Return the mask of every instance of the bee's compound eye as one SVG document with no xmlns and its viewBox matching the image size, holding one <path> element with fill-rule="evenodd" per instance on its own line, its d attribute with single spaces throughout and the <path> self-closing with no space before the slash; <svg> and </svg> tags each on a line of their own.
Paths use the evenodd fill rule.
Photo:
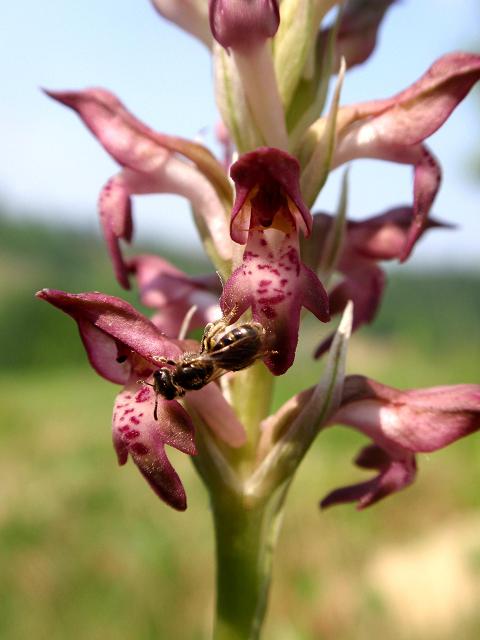
<svg viewBox="0 0 480 640">
<path fill-rule="evenodd" d="M 168 400 L 174 399 L 177 395 L 177 389 L 173 383 L 172 376 L 171 372 L 165 368 L 161 368 L 153 373 L 154 380 L 154 384 L 155 392 L 159 394 L 163 397 Z"/>
</svg>

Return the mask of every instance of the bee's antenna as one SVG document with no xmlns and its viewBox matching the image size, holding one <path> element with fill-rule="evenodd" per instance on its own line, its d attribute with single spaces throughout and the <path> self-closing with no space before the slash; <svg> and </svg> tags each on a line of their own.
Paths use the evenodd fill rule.
<svg viewBox="0 0 480 640">
<path fill-rule="evenodd" d="M 155 421 L 158 421 L 157 409 L 158 407 L 158 393 L 156 393 L 155 396 L 155 402 L 153 416 Z"/>
<path fill-rule="evenodd" d="M 147 382 L 144 380 L 137 380 L 136 383 L 139 384 L 145 385 L 147 386 L 154 387 L 155 385 L 151 383 Z"/>
<path fill-rule="evenodd" d="M 178 336 L 178 339 L 181 340 L 185 339 L 185 337 L 188 331 L 192 318 L 197 310 L 197 305 L 192 305 L 185 315 L 180 328 Z"/>
</svg>

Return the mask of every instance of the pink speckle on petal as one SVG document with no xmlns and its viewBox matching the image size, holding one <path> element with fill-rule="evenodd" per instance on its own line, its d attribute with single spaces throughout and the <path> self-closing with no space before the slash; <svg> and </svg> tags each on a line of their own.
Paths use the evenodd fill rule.
<svg viewBox="0 0 480 640">
<path fill-rule="evenodd" d="M 259 286 L 261 287 L 265 287 L 272 283 L 272 280 L 270 280 L 262 279 L 261 281 L 260 279 Z"/>
<path fill-rule="evenodd" d="M 136 402 L 139 403 L 149 400 L 150 396 L 150 389 L 146 387 L 144 387 L 136 394 L 135 399 Z"/>
<path fill-rule="evenodd" d="M 130 427 L 127 425 L 125 425 L 118 428 L 119 432 L 125 432 L 129 431 Z"/>
<path fill-rule="evenodd" d="M 278 304 L 284 301 L 285 299 L 285 295 L 281 294 L 281 295 L 274 296 L 266 298 L 260 298 L 258 299 L 258 303 L 262 304 L 266 304 L 273 305 Z"/>
<path fill-rule="evenodd" d="M 139 431 L 135 429 L 132 429 L 125 433 L 125 437 L 130 440 L 133 439 L 137 438 L 140 434 L 140 432 Z"/>
<path fill-rule="evenodd" d="M 271 319 L 275 318 L 277 314 L 276 313 L 272 307 L 266 306 L 264 307 L 262 307 L 261 311 L 265 316 L 267 319 Z"/>
<path fill-rule="evenodd" d="M 140 424 L 140 420 L 136 417 L 131 415 L 130 422 L 136 425 Z"/>
</svg>

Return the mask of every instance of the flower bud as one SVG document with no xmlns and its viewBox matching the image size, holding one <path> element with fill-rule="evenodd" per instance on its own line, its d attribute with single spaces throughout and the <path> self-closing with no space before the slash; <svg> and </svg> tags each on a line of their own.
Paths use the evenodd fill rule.
<svg viewBox="0 0 480 640">
<path fill-rule="evenodd" d="M 242 50 L 247 51 L 253 47 L 274 36 L 278 28 L 280 20 L 278 2 L 274 0 L 210 0 L 210 25 L 214 38 L 226 49 Z"/>
</svg>

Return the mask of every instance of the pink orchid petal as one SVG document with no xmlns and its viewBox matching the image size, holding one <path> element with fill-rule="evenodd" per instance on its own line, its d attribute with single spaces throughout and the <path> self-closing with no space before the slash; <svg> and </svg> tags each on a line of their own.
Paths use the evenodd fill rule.
<svg viewBox="0 0 480 640">
<path fill-rule="evenodd" d="M 411 390 L 402 392 L 370 380 L 362 376 L 352 376 L 347 379 L 345 394 L 341 407 L 331 421 L 357 428 L 387 451 L 430 452 L 444 447 L 460 438 L 480 429 L 480 385 L 457 385 Z"/>
<path fill-rule="evenodd" d="M 153 413 L 155 397 L 150 387 L 139 388 L 133 378 L 127 387 L 116 398 L 113 417 L 113 440 L 120 465 L 125 463 L 129 454 L 156 494 L 169 505 L 179 510 L 185 510 L 187 506 L 185 492 L 180 479 L 167 458 L 164 447 L 168 444 L 189 455 L 196 455 L 193 425 L 188 415 L 177 402 L 158 399 L 158 421 L 154 420 Z"/>
<path fill-rule="evenodd" d="M 390 99 L 392 108 L 377 117 L 378 128 L 385 136 L 385 142 L 414 145 L 424 140 L 435 132 L 447 119 L 459 103 L 463 100 L 480 77 L 480 55 L 462 52 L 454 52 L 445 55 L 435 61 L 422 77 L 409 87 Z"/>
<path fill-rule="evenodd" d="M 347 266 L 346 260 L 340 263 L 340 270 L 349 275 L 342 282 L 335 287 L 329 295 L 330 312 L 332 316 L 343 312 L 350 299 L 354 304 L 352 331 L 356 330 L 361 326 L 372 322 L 378 311 L 385 286 L 385 275 L 375 262 L 364 259 L 358 258 L 351 260 L 351 264 Z M 314 354 L 315 359 L 322 356 L 331 346 L 335 334 L 330 334 L 318 347 Z"/>
<path fill-rule="evenodd" d="M 202 174 L 206 176 L 215 187 L 219 194 L 228 201 L 231 199 L 231 188 L 221 165 L 207 148 L 202 145 L 177 136 L 173 136 L 156 132 L 147 126 L 130 113 L 120 101 L 109 91 L 99 88 L 92 88 L 81 91 L 46 91 L 47 95 L 73 109 L 109 153 L 121 166 L 145 173 L 149 173 L 161 167 L 168 154 L 179 154 L 190 160 Z"/>
<path fill-rule="evenodd" d="M 480 429 L 480 385 L 469 384 L 410 390 L 403 392 L 361 376 L 348 376 L 345 381 L 341 407 L 332 418 L 330 424 L 343 424 L 357 429 L 372 440 L 374 444 L 362 450 L 356 461 L 356 465 L 369 469 L 378 469 L 379 473 L 376 477 L 366 482 L 335 490 L 322 500 L 321 506 L 325 507 L 344 502 L 357 501 L 360 509 L 370 505 L 393 492 L 402 489 L 414 480 L 416 472 L 415 453 L 435 451 L 471 433 Z"/>
<path fill-rule="evenodd" d="M 231 255 L 231 243 L 223 207 L 220 203 L 213 187 L 197 170 L 170 155 L 161 168 L 149 175 L 132 171 L 127 169 L 108 181 L 100 194 L 99 205 L 100 217 L 103 230 L 119 282 L 128 289 L 128 270 L 122 255 L 118 239 L 123 239 L 129 242 L 131 238 L 131 195 L 162 193 L 175 193 L 189 199 L 194 209 L 203 217 L 220 255 L 226 258 Z"/>
<path fill-rule="evenodd" d="M 390 458 L 383 450 L 375 446 L 370 446 L 363 449 L 355 461 L 358 466 L 379 470 L 379 474 L 370 480 L 360 483 L 337 489 L 329 493 L 320 503 L 321 508 L 327 508 L 331 506 L 353 502 L 357 502 L 357 508 L 360 510 L 372 505 L 391 494 L 402 490 L 414 482 L 416 474 L 416 466 L 415 457 L 411 455 L 401 459 Z"/>
<path fill-rule="evenodd" d="M 338 138 L 332 166 L 336 166 L 355 158 L 365 157 L 382 159 L 412 165 L 414 169 L 414 208 L 412 224 L 400 260 L 405 260 L 409 255 L 415 242 L 425 227 L 428 214 L 440 184 L 441 174 L 438 162 L 422 143 L 444 123 L 455 108 L 480 78 L 480 55 L 457 52 L 444 56 L 436 61 L 420 79 L 410 87 L 389 99 L 369 102 L 341 108 L 338 114 Z"/>
<path fill-rule="evenodd" d="M 153 357 L 159 355 L 174 359 L 179 357 L 181 350 L 177 345 L 163 337 L 153 323 L 137 311 L 128 303 L 118 298 L 95 292 L 73 294 L 57 290 L 45 289 L 37 293 L 38 297 L 45 300 L 71 316 L 78 324 L 91 362 L 99 373 L 113 382 L 124 382 L 122 372 L 111 363 L 103 363 L 102 358 L 107 354 L 116 355 L 116 346 L 118 342 L 126 347 L 128 353 L 134 352 L 155 366 L 159 365 Z M 98 331 L 91 331 L 88 325 L 92 326 Z M 109 338 L 112 344 L 108 345 Z"/>
<path fill-rule="evenodd" d="M 354 251 L 363 257 L 378 261 L 400 258 L 404 248 L 413 214 L 413 208 L 405 206 L 391 209 L 382 214 L 359 221 L 349 221 L 347 225 L 347 235 L 346 240 L 349 249 Z M 452 229 L 453 225 L 429 218 L 424 229 L 439 228 Z"/>
<path fill-rule="evenodd" d="M 296 159 L 285 152 L 272 147 L 261 147 L 252 152 L 242 155 L 230 169 L 230 175 L 235 184 L 236 196 L 232 211 L 231 226 L 231 238 L 239 244 L 246 244 L 249 229 L 258 225 L 267 228 L 274 224 L 274 218 L 278 212 L 287 209 L 297 229 L 301 229 L 307 237 L 312 229 L 312 215 L 302 199 L 299 182 L 300 168 Z"/>
<path fill-rule="evenodd" d="M 349 300 L 353 300 L 354 306 L 353 330 L 372 322 L 378 312 L 386 282 L 384 271 L 376 263 L 381 260 L 389 260 L 402 257 L 408 238 L 412 238 L 412 207 L 397 207 L 379 215 L 359 221 L 348 221 L 343 246 L 336 269 L 344 276 L 344 280 L 337 285 L 329 294 L 330 310 L 332 316 L 342 312 Z M 315 250 L 316 255 L 321 255 L 326 238 L 334 219 L 324 213 L 314 215 L 314 239 L 318 246 Z M 431 219 L 427 219 L 421 229 L 416 229 L 419 235 L 431 228 L 450 228 L 454 226 Z M 330 347 L 333 338 L 333 334 L 322 341 L 315 352 L 316 359 L 324 354 Z"/>
<path fill-rule="evenodd" d="M 110 179 L 100 192 L 98 205 L 101 225 L 109 253 L 114 267 L 115 275 L 119 283 L 126 289 L 130 288 L 127 267 L 123 258 L 119 240 L 131 241 L 132 235 L 131 190 L 125 178 L 124 171 Z"/>
<path fill-rule="evenodd" d="M 114 95 L 105 90 L 97 88 L 81 91 L 45 92 L 51 97 L 75 110 L 82 120 L 108 152 L 125 170 L 105 186 L 100 198 L 100 210 L 103 227 L 116 268 L 120 283 L 125 286 L 125 269 L 115 237 L 129 241 L 131 236 L 130 196 L 136 194 L 171 193 L 180 195 L 190 200 L 194 209 L 204 220 L 220 256 L 225 259 L 231 258 L 231 244 L 229 240 L 225 204 L 230 202 L 231 189 L 222 167 L 208 150 L 201 145 L 177 137 L 156 133 L 134 117 Z M 186 157 L 193 165 L 178 158 L 176 153 Z"/>
<path fill-rule="evenodd" d="M 118 384 L 125 384 L 130 376 L 131 368 L 131 364 L 128 358 L 122 362 L 118 362 L 119 354 L 117 342 L 89 321 L 79 319 L 77 322 L 81 338 L 91 365 L 99 375 L 112 382 Z"/>
<path fill-rule="evenodd" d="M 327 322 L 330 318 L 328 310 L 328 298 L 323 286 L 313 272 L 300 262 L 296 240 L 291 235 L 272 229 L 264 231 L 251 231 L 242 264 L 232 275 L 225 285 L 220 304 L 225 314 L 235 310 L 235 317 L 239 317 L 247 308 L 251 307 L 253 319 L 265 327 L 270 351 L 264 359 L 265 363 L 275 375 L 282 375 L 293 363 L 298 337 L 301 307 L 305 306 L 323 322 Z"/>
<path fill-rule="evenodd" d="M 339 163 L 343 162 L 342 158 L 347 146 L 354 145 L 349 148 L 352 155 L 349 159 L 370 157 L 405 164 L 411 164 L 414 169 L 414 176 L 413 213 L 410 228 L 400 258 L 403 262 L 410 254 L 416 241 L 428 224 L 428 214 L 439 189 L 441 180 L 441 168 L 433 155 L 424 145 L 404 146 L 400 143 L 390 144 L 381 139 L 375 131 L 376 127 L 376 119 L 371 122 L 357 129 L 338 146 L 338 157 Z"/>
</svg>

